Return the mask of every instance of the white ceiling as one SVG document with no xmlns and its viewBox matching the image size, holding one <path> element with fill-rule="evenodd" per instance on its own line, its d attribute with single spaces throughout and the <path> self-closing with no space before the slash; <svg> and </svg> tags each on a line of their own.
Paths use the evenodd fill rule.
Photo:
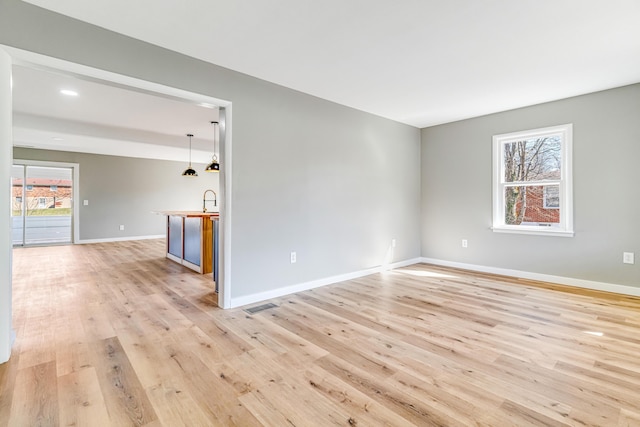
<svg viewBox="0 0 640 427">
<path fill-rule="evenodd" d="M 241 1 L 193 0 L 186 2 L 163 0 L 57 0 L 26 0 L 31 3 L 71 17 L 278 84 L 420 128 L 629 84 L 640 82 L 640 1 L 634 0 L 368 0 L 245 0 Z M 134 126 L 146 117 L 120 117 L 127 126 Z M 101 112 L 107 122 L 114 109 L 106 109 Z M 105 105 L 118 97 L 105 96 Z"/>
<path fill-rule="evenodd" d="M 218 110 L 182 100 L 120 87 L 64 74 L 20 66 L 14 66 L 12 72 L 14 146 L 19 146 L 171 160 L 188 161 L 189 138 L 185 134 L 192 134 L 192 161 L 199 163 L 209 162 L 213 151 L 215 128 L 210 122 L 218 120 Z M 79 96 L 71 97 L 59 93 L 63 89 L 76 91 Z"/>
</svg>

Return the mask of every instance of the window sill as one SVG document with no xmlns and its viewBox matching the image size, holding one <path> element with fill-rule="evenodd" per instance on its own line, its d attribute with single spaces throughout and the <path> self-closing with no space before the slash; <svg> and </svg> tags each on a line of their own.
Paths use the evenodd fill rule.
<svg viewBox="0 0 640 427">
<path fill-rule="evenodd" d="M 556 230 L 544 230 L 536 228 L 518 228 L 496 227 L 491 227 L 492 231 L 498 233 L 514 234 L 537 235 L 543 236 L 564 237 L 574 237 L 574 231 Z"/>
</svg>

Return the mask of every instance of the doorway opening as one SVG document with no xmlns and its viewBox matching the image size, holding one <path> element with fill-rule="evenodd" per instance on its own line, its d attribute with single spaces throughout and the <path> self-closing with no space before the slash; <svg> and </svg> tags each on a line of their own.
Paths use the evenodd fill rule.
<svg viewBox="0 0 640 427">
<path fill-rule="evenodd" d="M 219 118 L 220 126 L 220 158 L 225 164 L 224 169 L 220 171 L 220 190 L 219 197 L 220 203 L 219 270 L 217 283 L 219 292 L 218 305 L 223 308 L 230 307 L 231 291 L 231 281 L 230 268 L 232 203 L 231 194 L 232 160 L 232 140 L 231 129 L 232 106 L 231 102 L 211 97 L 211 96 L 184 90 L 110 72 L 13 48 L 3 47 L 11 55 L 14 66 L 30 68 L 75 77 L 81 80 L 98 83 L 115 88 L 122 88 L 163 98 L 181 101 L 207 108 L 218 105 L 220 113 L 225 115 Z M 79 243 L 78 221 L 72 220 L 73 227 L 72 238 L 75 243 Z M 69 149 L 66 151 L 81 151 L 83 150 Z M 102 154 L 113 154 L 109 152 L 98 152 Z M 78 219 L 77 210 L 74 217 Z M 158 146 L 156 151 L 164 147 Z M 78 196 L 73 199 L 79 201 Z"/>
<path fill-rule="evenodd" d="M 59 244 L 69 244 L 74 242 L 76 211 L 74 203 L 77 177 L 77 165 L 60 163 L 15 161 L 12 166 L 11 173 L 11 217 L 12 239 L 13 246 L 37 246 Z"/>
</svg>

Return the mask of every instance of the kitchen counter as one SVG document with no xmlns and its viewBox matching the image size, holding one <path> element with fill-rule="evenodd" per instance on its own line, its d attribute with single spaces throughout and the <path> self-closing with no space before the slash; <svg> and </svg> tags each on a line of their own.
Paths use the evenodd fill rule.
<svg viewBox="0 0 640 427">
<path fill-rule="evenodd" d="M 202 274 L 211 273 L 213 268 L 213 260 L 218 256 L 214 253 L 213 230 L 214 221 L 219 218 L 219 212 L 183 211 L 157 211 L 153 213 L 167 216 L 167 234 L 166 257 L 195 271 Z"/>
<path fill-rule="evenodd" d="M 207 217 L 219 216 L 219 212 L 213 212 L 191 211 L 154 211 L 153 213 L 170 216 L 191 217 Z"/>
</svg>

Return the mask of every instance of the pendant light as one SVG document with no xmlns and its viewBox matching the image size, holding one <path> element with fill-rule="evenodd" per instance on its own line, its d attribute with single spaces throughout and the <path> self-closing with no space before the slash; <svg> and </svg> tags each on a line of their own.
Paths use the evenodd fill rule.
<svg viewBox="0 0 640 427">
<path fill-rule="evenodd" d="M 211 163 L 206 166 L 205 171 L 208 172 L 219 172 L 220 166 L 218 161 L 217 152 L 218 127 L 219 122 L 215 121 L 210 121 L 214 126 L 214 150 Z"/>
<path fill-rule="evenodd" d="M 195 135 L 191 134 L 186 134 L 189 138 L 189 165 L 187 169 L 182 173 L 182 176 L 198 176 L 197 172 L 192 168 L 191 159 L 191 138 Z"/>
</svg>

